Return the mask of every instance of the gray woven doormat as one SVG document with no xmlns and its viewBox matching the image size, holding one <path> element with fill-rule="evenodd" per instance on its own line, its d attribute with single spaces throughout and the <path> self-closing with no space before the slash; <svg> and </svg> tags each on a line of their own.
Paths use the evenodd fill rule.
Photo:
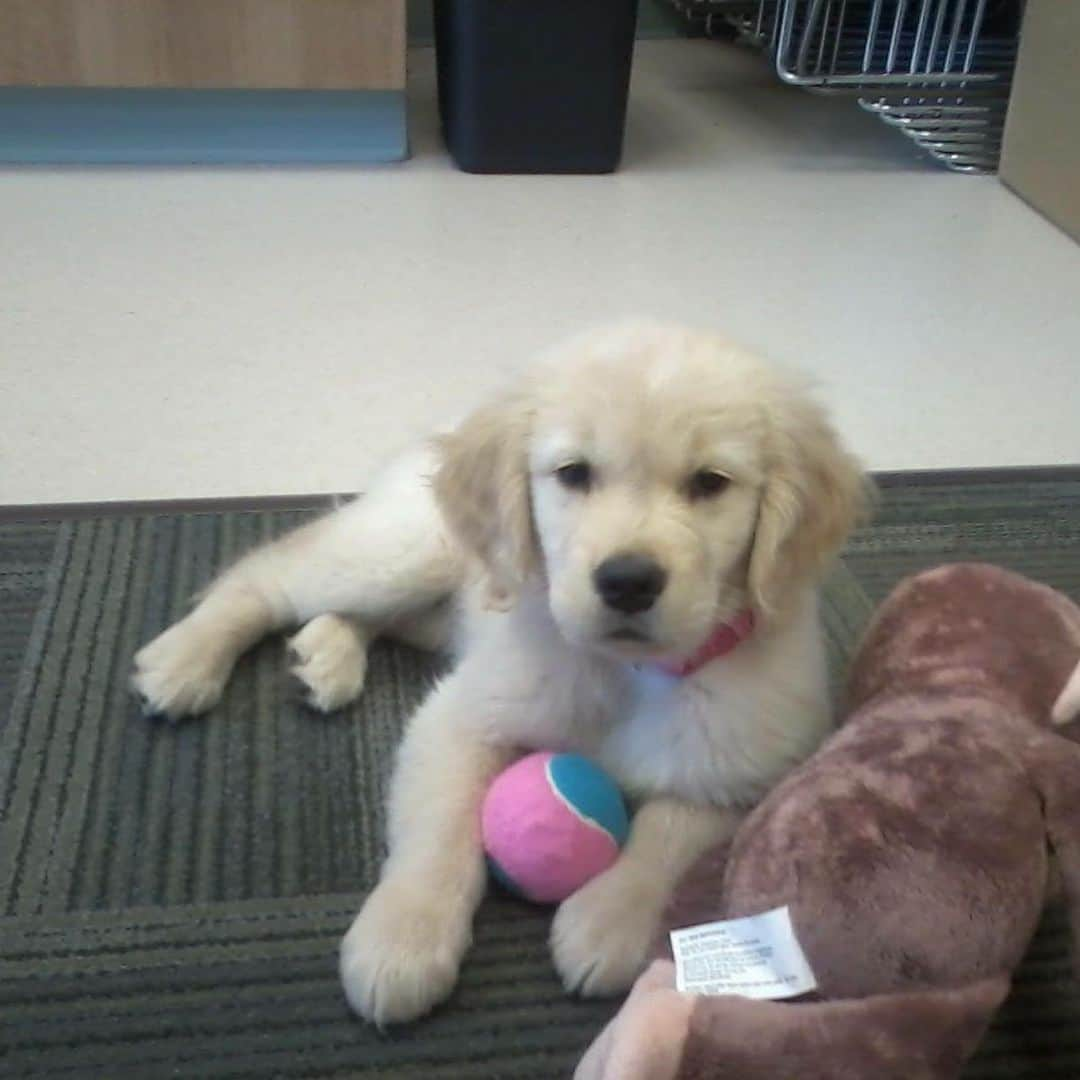
<svg viewBox="0 0 1080 1080">
<path fill-rule="evenodd" d="M 134 648 L 183 611 L 187 599 L 227 558 L 311 515 L 277 508 L 174 513 L 130 511 L 63 516 L 7 513 L 0 525 L 0 1077 L 279 1077 L 568 1078 L 574 1062 L 614 1006 L 566 1000 L 549 966 L 545 913 L 497 896 L 486 901 L 459 991 L 435 1017 L 383 1036 L 347 1014 L 334 972 L 337 942 L 374 878 L 381 851 L 382 807 L 391 752 L 402 723 L 437 671 L 434 660 L 401 648 L 376 648 L 363 700 L 337 717 L 319 718 L 302 707 L 285 677 L 280 642 L 267 642 L 242 662 L 221 706 L 204 720 L 171 727 L 146 722 L 125 690 Z M 875 603 L 907 572 L 951 559 L 982 558 L 1012 567 L 1080 598 L 1080 470 L 1046 475 L 889 477 L 878 520 L 855 537 L 826 590 L 826 620 L 835 679 Z M 1064 918 L 1049 914 L 1010 1000 L 968 1074 L 974 1080 L 1080 1078 L 1080 999 L 1073 993 Z"/>
</svg>

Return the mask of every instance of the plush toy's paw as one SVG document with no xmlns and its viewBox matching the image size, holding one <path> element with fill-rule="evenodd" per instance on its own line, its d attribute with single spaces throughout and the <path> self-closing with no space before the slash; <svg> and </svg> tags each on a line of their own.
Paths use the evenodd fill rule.
<svg viewBox="0 0 1080 1080">
<path fill-rule="evenodd" d="M 621 861 L 594 879 L 560 905 L 552 926 L 551 945 L 555 964 L 566 990 L 588 996 L 610 996 L 626 991 L 644 968 L 663 908 L 664 897 L 659 894 L 654 883 L 643 880 L 635 869 Z"/>
<path fill-rule="evenodd" d="M 670 961 L 655 961 L 635 983 L 629 998 L 618 1013 L 587 1050 L 574 1073 L 574 1080 L 673 1080 L 677 1075 L 690 1024 L 695 998 L 676 992 L 674 966 Z"/>
<path fill-rule="evenodd" d="M 189 616 L 165 631 L 136 654 L 131 686 L 142 700 L 145 712 L 152 716 L 164 716 L 174 719 L 207 711 L 219 701 L 231 670 L 232 657 L 222 649 L 216 636 Z"/>
<path fill-rule="evenodd" d="M 449 995 L 455 984 L 460 964 L 470 940 L 469 919 L 461 919 L 447 907 L 446 898 L 428 882 L 388 878 L 375 889 L 343 939 L 340 952 L 340 974 L 346 998 L 354 1012 L 380 1026 L 412 1020 L 424 1014 Z"/>
<path fill-rule="evenodd" d="M 288 643 L 289 652 L 296 661 L 290 672 L 307 688 L 306 700 L 314 708 L 322 712 L 334 711 L 354 701 L 363 689 L 367 666 L 367 657 L 365 640 L 357 626 L 341 616 L 331 613 L 318 616 L 307 623 Z"/>
</svg>

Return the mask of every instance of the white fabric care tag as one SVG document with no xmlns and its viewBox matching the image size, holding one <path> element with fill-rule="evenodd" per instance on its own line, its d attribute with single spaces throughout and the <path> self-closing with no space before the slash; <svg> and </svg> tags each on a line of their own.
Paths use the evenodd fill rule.
<svg viewBox="0 0 1080 1080">
<path fill-rule="evenodd" d="M 757 999 L 780 999 L 799 995 L 817 988 L 816 980 L 794 932 L 787 906 L 756 916 L 717 922 L 672 931 L 670 935 L 676 967 L 676 987 L 681 992 L 709 995 L 731 994 Z"/>
</svg>

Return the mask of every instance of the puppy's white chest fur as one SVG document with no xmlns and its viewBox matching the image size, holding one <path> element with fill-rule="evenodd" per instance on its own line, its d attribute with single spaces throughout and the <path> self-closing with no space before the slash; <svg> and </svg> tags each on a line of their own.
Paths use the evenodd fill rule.
<svg viewBox="0 0 1080 1080">
<path fill-rule="evenodd" d="M 623 715 L 616 715 L 597 753 L 604 764 L 632 793 L 668 793 L 694 801 L 740 806 L 752 806 L 785 772 L 807 756 L 826 735 L 831 724 L 824 650 L 819 628 L 816 595 L 809 590 L 791 623 L 778 632 L 751 636 L 732 651 L 682 679 L 646 665 L 628 669 L 628 705 Z"/>
<path fill-rule="evenodd" d="M 665 795 L 702 803 L 747 807 L 757 801 L 778 778 L 813 751 L 829 729 L 825 664 L 814 593 L 809 592 L 793 620 L 779 632 L 752 637 L 688 677 L 676 678 L 648 665 L 621 664 L 575 650 L 559 636 L 540 595 L 518 606 L 512 613 L 484 614 L 474 611 L 464 663 L 470 681 L 482 674 L 490 703 L 477 718 L 490 738 L 501 738 L 528 749 L 577 750 L 595 757 L 631 796 Z"/>
<path fill-rule="evenodd" d="M 678 679 L 646 666 L 628 671 L 630 687 L 625 714 L 613 716 L 611 726 L 596 751 L 601 762 L 628 792 L 641 795 L 665 792 L 693 800 L 740 803 L 750 794 L 746 789 L 749 779 L 732 770 L 732 759 L 739 760 L 738 746 L 741 733 L 730 728 L 726 718 L 745 711 L 747 702 L 733 702 L 731 689 L 707 685 L 716 680 Z"/>
<path fill-rule="evenodd" d="M 820 683 L 811 669 L 798 673 L 791 684 L 763 686 L 756 670 L 760 662 L 754 643 L 748 643 L 738 652 L 716 660 L 689 677 L 677 678 L 649 666 L 634 667 L 628 673 L 630 687 L 625 714 L 613 716 L 611 726 L 596 751 L 601 762 L 631 794 L 671 794 L 693 801 L 740 806 L 753 805 L 774 781 L 820 739 L 828 721 L 815 697 L 820 693 Z"/>
</svg>

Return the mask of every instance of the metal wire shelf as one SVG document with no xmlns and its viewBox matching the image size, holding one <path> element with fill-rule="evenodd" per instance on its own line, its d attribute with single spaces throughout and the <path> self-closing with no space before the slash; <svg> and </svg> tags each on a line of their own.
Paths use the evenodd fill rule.
<svg viewBox="0 0 1080 1080">
<path fill-rule="evenodd" d="M 902 132 L 933 157 L 955 171 L 994 172 L 1000 156 L 1002 133 L 1018 42 L 1019 19 L 1023 0 L 670 0 L 705 34 L 717 33 L 722 25 L 769 53 L 783 82 L 821 93 L 843 93 L 855 96 L 861 106 Z"/>
</svg>

